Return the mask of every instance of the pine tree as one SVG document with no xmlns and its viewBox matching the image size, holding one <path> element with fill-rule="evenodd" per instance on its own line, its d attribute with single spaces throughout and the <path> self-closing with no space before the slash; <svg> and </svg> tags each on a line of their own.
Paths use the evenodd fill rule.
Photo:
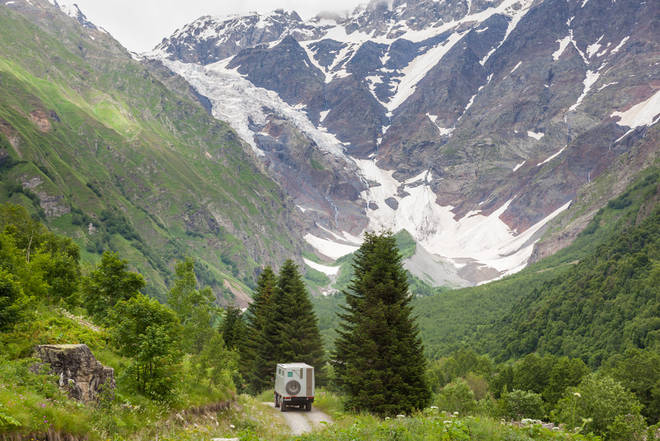
<svg viewBox="0 0 660 441">
<path fill-rule="evenodd" d="M 238 307 L 231 305 L 226 308 L 222 325 L 222 335 L 226 347 L 231 350 L 239 350 L 243 343 L 245 336 L 245 325 L 241 311 Z"/>
<path fill-rule="evenodd" d="M 257 289 L 253 297 L 253 301 L 249 306 L 244 315 L 247 329 L 245 341 L 241 348 L 241 370 L 249 385 L 251 391 L 256 392 L 268 387 L 270 378 L 273 374 L 274 368 L 272 357 L 273 347 L 265 337 L 265 327 L 270 320 L 271 300 L 276 288 L 277 278 L 271 267 L 267 266 L 259 276 Z"/>
<path fill-rule="evenodd" d="M 379 234 L 366 234 L 364 243 L 356 253 L 353 266 L 354 276 L 345 295 L 347 304 L 339 315 L 342 320 L 338 334 L 333 363 L 338 384 L 346 393 L 348 407 L 354 410 L 364 410 L 383 415 L 405 413 L 424 408 L 430 401 L 430 391 L 425 378 L 425 360 L 419 332 L 412 316 L 411 298 L 408 293 L 407 275 L 401 264 L 401 256 L 397 248 L 395 237 L 389 232 Z"/>
<path fill-rule="evenodd" d="M 278 326 L 280 335 L 278 339 L 279 343 L 278 354 L 282 361 L 288 361 L 303 362 L 315 367 L 316 371 L 317 383 L 321 383 L 323 379 L 324 352 L 317 319 L 306 288 L 296 265 L 292 260 L 287 260 L 280 271 L 273 303 L 275 307 L 272 319 Z"/>
<path fill-rule="evenodd" d="M 250 335 L 249 346 L 254 348 L 254 359 L 250 383 L 254 391 L 258 392 L 273 386 L 273 377 L 276 364 L 284 362 L 304 362 L 316 367 L 316 384 L 323 384 L 323 375 L 324 353 L 316 316 L 304 284 L 296 266 L 293 261 L 287 259 L 276 280 L 272 271 L 264 271 L 260 280 L 260 287 L 255 299 L 255 304 L 248 312 L 247 317 L 250 333 L 255 331 L 258 335 Z"/>
</svg>

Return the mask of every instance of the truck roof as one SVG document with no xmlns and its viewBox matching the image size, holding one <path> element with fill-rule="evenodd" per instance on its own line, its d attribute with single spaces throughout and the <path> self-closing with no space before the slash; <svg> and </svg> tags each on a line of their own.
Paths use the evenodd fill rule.
<svg viewBox="0 0 660 441">
<path fill-rule="evenodd" d="M 313 368 L 313 367 L 307 364 L 303 363 L 279 363 L 276 365 L 285 369 L 291 368 L 295 369 L 304 368 Z"/>
</svg>

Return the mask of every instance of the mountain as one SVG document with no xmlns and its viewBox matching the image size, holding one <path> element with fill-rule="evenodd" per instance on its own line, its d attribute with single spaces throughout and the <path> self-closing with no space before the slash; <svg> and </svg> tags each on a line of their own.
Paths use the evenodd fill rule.
<svg viewBox="0 0 660 441">
<path fill-rule="evenodd" d="M 415 275 L 434 285 L 467 286 L 508 275 L 570 244 L 603 204 L 623 191 L 640 170 L 658 161 L 658 117 L 660 110 L 658 15 L 653 2 L 613 2 L 609 0 L 444 0 L 375 0 L 345 16 L 325 14 L 304 21 L 297 13 L 277 10 L 272 13 L 225 17 L 202 17 L 165 38 L 148 56 L 179 74 L 212 103 L 214 116 L 228 122 L 251 146 L 268 172 L 294 200 L 305 221 L 305 238 L 323 262 L 330 262 L 355 250 L 365 229 L 407 230 L 417 242 Z M 333 275 L 337 269 L 306 260 L 317 269 Z"/>
<path fill-rule="evenodd" d="M 209 103 L 178 76 L 158 65 L 139 62 L 106 32 L 89 22 L 78 9 L 63 8 L 45 1 L 0 1 L 0 146 L 0 199 L 27 206 L 55 231 L 70 236 L 81 246 L 83 259 L 88 265 L 96 261 L 101 251 L 108 249 L 117 251 L 149 279 L 150 294 L 162 297 L 166 292 L 174 261 L 190 256 L 197 260 L 197 274 L 202 284 L 212 286 L 218 297 L 244 305 L 249 301 L 248 290 L 255 283 L 258 270 L 264 263 L 276 264 L 293 255 L 300 255 L 302 239 L 293 206 L 277 184 L 266 174 L 235 131 L 208 114 Z"/>
</svg>

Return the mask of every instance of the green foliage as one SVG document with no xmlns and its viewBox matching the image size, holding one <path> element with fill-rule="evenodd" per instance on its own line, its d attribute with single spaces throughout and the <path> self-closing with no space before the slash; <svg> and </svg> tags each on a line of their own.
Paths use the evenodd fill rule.
<svg viewBox="0 0 660 441">
<path fill-rule="evenodd" d="M 490 378 L 494 370 L 494 365 L 488 356 L 480 356 L 471 349 L 459 349 L 453 353 L 448 357 L 443 357 L 437 360 L 430 362 L 427 369 L 427 374 L 429 379 L 429 383 L 433 391 L 437 392 L 448 383 L 458 378 L 466 378 L 469 373 L 477 374 L 486 379 Z"/>
<path fill-rule="evenodd" d="M 354 276 L 345 295 L 347 304 L 340 316 L 342 320 L 333 361 L 337 383 L 347 395 L 347 408 L 354 410 L 365 410 L 379 414 L 390 415 L 424 408 L 430 400 L 430 392 L 426 379 L 422 344 L 413 318 L 406 276 L 396 244 L 396 240 L 391 233 L 366 234 L 364 242 L 354 257 Z"/>
<path fill-rule="evenodd" d="M 660 353 L 653 350 L 643 350 L 635 348 L 627 349 L 623 354 L 617 354 L 608 360 L 603 369 L 605 373 L 621 383 L 625 387 L 634 393 L 643 406 L 642 413 L 650 424 L 660 422 Z"/>
<path fill-rule="evenodd" d="M 16 323 L 23 319 L 29 305 L 29 298 L 23 292 L 22 288 L 11 274 L 0 268 L 0 331 L 4 331 L 8 330 Z"/>
<path fill-rule="evenodd" d="M 121 300 L 113 309 L 112 320 L 116 325 L 112 332 L 113 340 L 123 355 L 135 359 L 127 374 L 134 380 L 138 391 L 156 399 L 165 399 L 170 398 L 174 387 L 174 378 L 176 374 L 176 367 L 181 355 L 177 344 L 181 334 L 180 324 L 174 311 L 154 300 L 139 294 L 127 300 Z"/>
<path fill-rule="evenodd" d="M 271 333 L 275 330 L 271 325 L 271 302 L 276 289 L 277 279 L 271 267 L 267 266 L 261 273 L 258 279 L 258 286 L 253 296 L 253 300 L 245 312 L 246 328 L 246 338 L 241 353 L 242 371 L 252 392 L 258 392 L 271 387 L 271 380 L 276 362 L 273 358 L 273 343 L 267 336 L 266 331 L 267 327 Z"/>
<path fill-rule="evenodd" d="M 177 315 L 182 326 L 182 348 L 189 353 L 198 354 L 203 350 L 204 346 L 215 333 L 213 327 L 218 311 L 214 303 L 215 297 L 209 287 L 198 289 L 194 271 L 195 263 L 191 258 L 176 264 L 174 283 L 168 294 L 168 304 Z"/>
<path fill-rule="evenodd" d="M 46 432 L 50 428 L 54 431 L 63 431 L 75 435 L 84 435 L 91 426 L 93 410 L 67 398 L 57 385 L 57 380 L 54 376 L 47 374 L 45 369 L 37 372 L 30 368 L 40 360 L 29 358 L 18 360 L 8 360 L 0 355 L 0 432 L 28 433 L 34 431 Z"/>
<path fill-rule="evenodd" d="M 529 391 L 515 389 L 512 391 L 503 393 L 500 399 L 501 415 L 506 418 L 514 420 L 520 420 L 524 418 L 541 419 L 544 415 L 544 408 L 542 398 L 540 394 Z"/>
<path fill-rule="evenodd" d="M 200 379 L 208 378 L 210 384 L 217 386 L 222 386 L 226 387 L 232 384 L 234 374 L 238 371 L 238 353 L 227 348 L 224 341 L 223 336 L 215 332 L 205 346 L 199 357 Z"/>
<path fill-rule="evenodd" d="M 294 438 L 298 441 L 419 441 L 563 441 L 601 441 L 599 437 L 545 429 L 538 425 L 515 426 L 503 424 L 490 418 L 478 417 L 459 417 L 432 409 L 428 409 L 411 417 L 401 418 L 381 419 L 371 415 L 362 415 L 344 419 L 321 431 L 309 433 Z"/>
<path fill-rule="evenodd" d="M 458 412 L 461 414 L 466 414 L 474 410 L 476 406 L 476 402 L 474 393 L 467 382 L 461 378 L 457 378 L 442 388 L 435 399 L 436 406 L 441 410 L 451 412 Z"/>
<path fill-rule="evenodd" d="M 570 388 L 559 402 L 551 416 L 557 421 L 565 424 L 569 427 L 582 427 L 584 432 L 593 432 L 604 436 L 608 439 L 618 439 L 632 428 L 633 432 L 626 435 L 639 436 L 645 427 L 638 421 L 642 418 L 640 414 L 641 405 L 634 395 L 615 380 L 606 376 L 593 374 L 584 378 L 577 387 Z M 630 424 L 624 423 L 627 419 L 631 419 Z"/>
<path fill-rule="evenodd" d="M 222 336 L 226 347 L 232 350 L 238 350 L 243 344 L 245 337 L 245 324 L 242 317 L 241 310 L 235 306 L 231 305 L 226 308 L 222 324 Z"/>
<path fill-rule="evenodd" d="M 413 237 L 408 231 L 404 229 L 395 234 L 396 243 L 400 253 L 403 259 L 410 258 L 415 254 L 416 248 L 417 243 Z"/>
<path fill-rule="evenodd" d="M 145 280 L 140 274 L 128 271 L 128 264 L 115 253 L 105 252 L 95 270 L 87 277 L 83 278 L 83 286 L 84 304 L 88 312 L 98 320 L 105 321 L 111 309 L 120 301 L 129 299 L 138 295 L 140 290 L 145 287 Z"/>
<path fill-rule="evenodd" d="M 305 273 L 305 280 L 309 282 L 314 286 L 320 287 L 324 287 L 330 284 L 330 278 L 325 274 L 312 268 L 306 268 Z"/>
<path fill-rule="evenodd" d="M 497 323 L 498 344 L 504 347 L 508 356 L 516 356 L 535 351 L 586 357 L 592 365 L 598 366 L 613 353 L 621 352 L 628 346 L 660 348 L 660 324 L 657 317 L 660 300 L 657 296 L 657 281 L 660 274 L 660 209 L 656 209 L 644 222 L 621 233 L 596 249 L 594 253 L 576 265 L 562 277 L 545 284 L 542 289 L 533 290 L 530 295 L 513 308 L 510 314 Z"/>
<path fill-rule="evenodd" d="M 277 362 L 303 362 L 315 367 L 316 380 L 319 385 L 323 384 L 324 352 L 316 317 L 307 291 L 296 266 L 292 260 L 287 260 L 280 270 L 277 281 L 277 286 L 271 299 L 269 318 L 264 331 L 267 336 L 274 335 L 275 349 L 274 355 Z M 270 367 L 274 371 L 275 363 Z"/>
</svg>

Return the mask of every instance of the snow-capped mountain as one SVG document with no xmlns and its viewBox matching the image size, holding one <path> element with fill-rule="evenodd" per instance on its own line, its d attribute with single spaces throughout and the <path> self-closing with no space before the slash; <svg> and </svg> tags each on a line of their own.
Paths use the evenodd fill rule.
<svg viewBox="0 0 660 441">
<path fill-rule="evenodd" d="M 102 28 L 98 27 L 92 22 L 88 19 L 86 15 L 84 14 L 76 3 L 66 3 L 61 0 L 48 0 L 51 4 L 58 8 L 63 12 L 69 16 L 75 19 L 81 25 L 86 28 L 95 30 L 99 30 L 104 31 Z"/>
<path fill-rule="evenodd" d="M 304 238 L 321 254 L 333 260 L 356 249 L 363 230 L 406 229 L 421 246 L 407 264 L 412 271 L 435 284 L 469 285 L 522 269 L 533 255 L 536 259 L 567 243 L 597 208 L 595 202 L 575 226 L 565 221 L 555 244 L 538 247 L 537 242 L 546 231 L 548 223 L 564 212 L 592 180 L 617 168 L 636 170 L 658 157 L 657 124 L 660 111 L 660 57 L 657 21 L 658 9 L 654 2 L 595 0 L 378 0 L 358 8 L 348 16 L 323 15 L 304 22 L 294 11 L 223 18 L 202 17 L 161 42 L 149 56 L 162 61 L 212 102 L 214 115 L 232 125 L 295 201 L 310 227 Z M 605 191 L 614 194 L 619 186 L 613 185 Z"/>
</svg>

